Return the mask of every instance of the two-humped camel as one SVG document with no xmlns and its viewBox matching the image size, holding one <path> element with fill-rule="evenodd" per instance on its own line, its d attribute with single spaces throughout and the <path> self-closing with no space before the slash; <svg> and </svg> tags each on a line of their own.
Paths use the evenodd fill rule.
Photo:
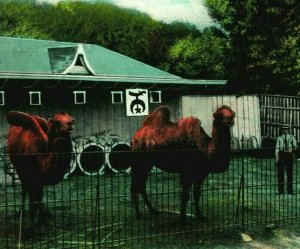
<svg viewBox="0 0 300 249">
<path fill-rule="evenodd" d="M 10 126 L 7 144 L 11 162 L 15 169 L 20 179 L 22 186 L 22 206 L 24 210 L 26 194 L 28 193 L 29 198 L 29 207 L 31 224 L 30 229 L 30 235 L 34 235 L 34 227 L 35 219 L 38 213 L 40 223 L 46 223 L 46 213 L 43 201 L 43 188 L 48 185 L 54 185 L 60 182 L 69 168 L 71 160 L 72 144 L 70 134 L 73 130 L 74 120 L 71 116 L 64 112 L 57 113 L 48 122 L 44 119 L 38 116 L 16 111 L 12 111 L 7 114 L 7 119 Z"/>
<path fill-rule="evenodd" d="M 186 212 L 186 208 L 189 197 L 189 189 L 194 183 L 194 188 L 195 218 L 202 221 L 204 218 L 199 206 L 200 192 L 201 185 L 209 173 L 219 173 L 228 169 L 230 160 L 231 134 L 231 128 L 234 124 L 234 120 L 235 114 L 229 106 L 222 106 L 215 111 L 213 115 L 212 137 L 208 136 L 201 126 L 200 120 L 194 117 L 181 118 L 176 122 L 172 122 L 170 118 L 171 113 L 169 107 L 165 106 L 160 106 L 148 115 L 144 121 L 141 128 L 137 131 L 132 140 L 133 160 L 132 158 L 131 172 L 132 176 L 131 191 L 132 198 L 137 218 L 141 216 L 138 203 L 138 195 L 142 195 L 146 205 L 149 209 L 151 213 L 158 213 L 152 205 L 146 194 L 146 184 L 149 173 L 154 165 L 164 171 L 176 173 L 180 174 L 182 192 L 181 190 L 180 219 L 185 222 Z"/>
</svg>

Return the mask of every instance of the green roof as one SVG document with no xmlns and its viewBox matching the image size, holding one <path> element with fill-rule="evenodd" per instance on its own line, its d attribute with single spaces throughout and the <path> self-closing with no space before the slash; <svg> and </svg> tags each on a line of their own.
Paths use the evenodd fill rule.
<svg viewBox="0 0 300 249">
<path fill-rule="evenodd" d="M 65 80 L 79 80 L 88 81 L 111 82 L 153 83 L 186 84 L 226 84 L 225 80 L 192 80 L 184 79 L 146 64 L 100 46 L 88 44 L 31 39 L 4 37 L 0 37 L 0 78 L 5 79 L 42 79 Z"/>
</svg>

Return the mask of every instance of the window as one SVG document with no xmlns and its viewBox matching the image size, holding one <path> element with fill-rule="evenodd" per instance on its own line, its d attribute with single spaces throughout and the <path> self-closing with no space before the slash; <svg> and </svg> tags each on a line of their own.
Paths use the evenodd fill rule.
<svg viewBox="0 0 300 249">
<path fill-rule="evenodd" d="M 4 106 L 5 104 L 5 98 L 4 91 L 0 91 L 0 106 Z"/>
<path fill-rule="evenodd" d="M 30 100 L 30 105 L 41 105 L 41 92 L 37 91 L 33 92 L 29 92 Z"/>
<path fill-rule="evenodd" d="M 74 104 L 85 104 L 86 102 L 86 91 L 73 91 L 74 97 Z"/>
<path fill-rule="evenodd" d="M 82 74 L 87 75 L 91 74 L 87 67 L 85 63 L 84 58 L 82 54 L 79 54 L 74 65 L 73 66 L 68 72 L 70 74 Z"/>
<path fill-rule="evenodd" d="M 121 91 L 113 91 L 111 92 L 112 96 L 112 103 L 115 104 L 122 104 L 123 102 L 123 92 Z"/>
<path fill-rule="evenodd" d="M 149 92 L 150 94 L 150 103 L 161 103 L 161 91 L 151 91 Z"/>
</svg>

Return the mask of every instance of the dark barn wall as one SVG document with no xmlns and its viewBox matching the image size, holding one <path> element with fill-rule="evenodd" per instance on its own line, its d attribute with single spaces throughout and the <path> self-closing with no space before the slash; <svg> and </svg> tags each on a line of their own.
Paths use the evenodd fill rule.
<svg viewBox="0 0 300 249">
<path fill-rule="evenodd" d="M 11 110 L 16 110 L 39 115 L 46 118 L 50 118 L 56 113 L 60 111 L 66 111 L 76 119 L 76 127 L 73 136 L 75 137 L 90 136 L 98 134 L 106 135 L 111 134 L 121 136 L 126 139 L 132 137 L 139 128 L 144 120 L 144 116 L 136 117 L 126 117 L 125 91 L 126 87 L 123 86 L 111 88 L 107 88 L 97 85 L 90 88 L 86 86 L 79 86 L 73 87 L 67 82 L 60 82 L 56 84 L 40 81 L 33 85 L 29 83 L 23 85 L 18 81 L 14 81 L 10 80 L 4 90 L 5 92 L 5 106 L 1 106 L 0 110 L 2 119 L 0 130 L 0 135 L 6 137 L 8 130 L 8 125 L 6 121 L 6 113 Z M 170 106 L 172 110 L 172 115 L 174 120 L 178 119 L 180 115 L 179 101 L 181 92 L 177 90 L 162 90 L 162 103 L 158 104 L 149 104 L 150 111 L 162 104 L 166 104 Z M 41 91 L 42 105 L 29 105 L 29 91 Z M 79 90 L 86 91 L 87 104 L 74 104 L 74 98 L 73 91 Z M 111 97 L 111 91 L 123 91 L 124 104 L 112 104 Z M 153 90 L 161 90 L 159 89 L 150 89 Z M 139 86 L 141 89 L 143 86 Z"/>
</svg>

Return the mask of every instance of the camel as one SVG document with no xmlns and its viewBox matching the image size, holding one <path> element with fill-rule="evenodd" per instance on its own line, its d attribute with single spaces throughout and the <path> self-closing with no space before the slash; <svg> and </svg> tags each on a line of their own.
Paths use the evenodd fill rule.
<svg viewBox="0 0 300 249">
<path fill-rule="evenodd" d="M 31 224 L 28 233 L 33 236 L 35 228 L 35 220 L 38 213 L 40 224 L 47 224 L 46 217 L 48 214 L 45 209 L 43 201 L 43 188 L 48 185 L 54 185 L 59 183 L 69 168 L 71 159 L 72 145 L 70 135 L 73 130 L 74 120 L 71 116 L 64 112 L 56 113 L 48 122 L 44 119 L 38 116 L 16 111 L 10 111 L 7 115 L 7 119 L 10 126 L 7 143 L 10 160 L 17 173 L 21 182 L 22 190 L 22 208 L 24 211 L 25 203 L 25 199 L 28 192 L 29 202 L 30 220 Z"/>
<path fill-rule="evenodd" d="M 187 117 L 179 119 L 177 122 L 172 122 L 170 118 L 171 112 L 169 106 L 160 106 L 148 115 L 145 119 L 141 127 L 132 138 L 132 149 L 133 157 L 131 167 L 131 193 L 133 205 L 134 205 L 136 218 L 140 218 L 141 214 L 139 209 L 138 198 L 141 193 L 146 205 L 152 214 L 157 214 L 158 212 L 152 205 L 146 194 L 146 184 L 149 173 L 154 165 L 164 171 L 180 174 L 181 189 L 180 218 L 181 222 L 186 222 L 186 208 L 189 197 L 189 190 L 193 184 L 194 186 L 193 192 L 195 205 L 195 216 L 197 220 L 202 221 L 206 219 L 201 212 L 199 204 L 200 196 L 200 189 L 203 182 L 209 173 L 220 173 L 228 169 L 230 161 L 231 133 L 231 128 L 234 124 L 235 114 L 229 106 L 222 106 L 215 111 L 213 115 L 212 138 L 207 134 L 201 126 L 200 120 L 194 117 Z"/>
</svg>

